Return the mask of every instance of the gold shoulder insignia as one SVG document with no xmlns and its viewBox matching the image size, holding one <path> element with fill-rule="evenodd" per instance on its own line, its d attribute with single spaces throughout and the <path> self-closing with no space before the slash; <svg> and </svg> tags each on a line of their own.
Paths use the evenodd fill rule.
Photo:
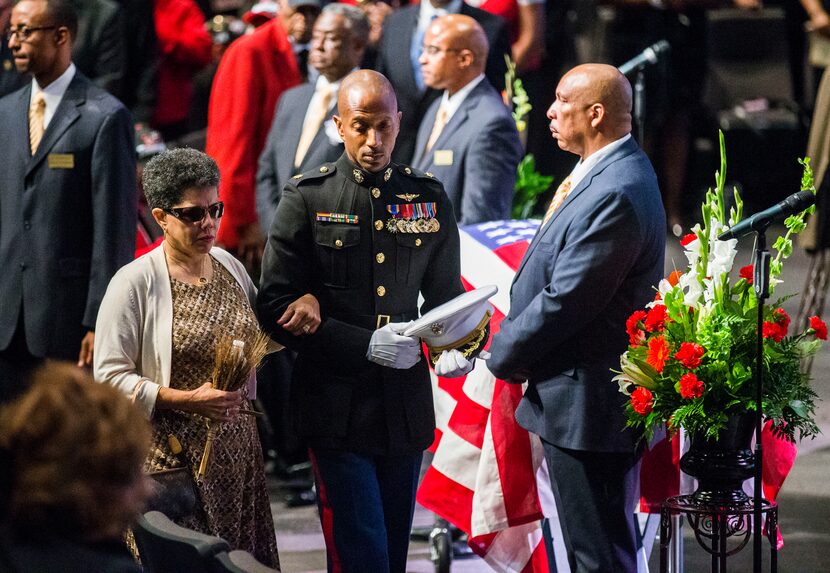
<svg viewBox="0 0 830 573">
<path fill-rule="evenodd" d="M 431 178 L 434 178 L 434 174 L 430 172 L 425 172 L 425 175 Z"/>
<path fill-rule="evenodd" d="M 300 179 L 303 177 L 303 174 L 301 173 L 293 176 L 293 179 L 299 180 Z"/>
</svg>

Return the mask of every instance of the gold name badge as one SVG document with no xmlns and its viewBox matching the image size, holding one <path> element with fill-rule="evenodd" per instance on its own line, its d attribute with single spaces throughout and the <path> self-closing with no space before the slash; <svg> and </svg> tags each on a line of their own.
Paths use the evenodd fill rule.
<svg viewBox="0 0 830 573">
<path fill-rule="evenodd" d="M 47 159 L 49 168 L 54 169 L 74 169 L 74 154 L 60 154 L 54 153 L 48 155 Z"/>
<path fill-rule="evenodd" d="M 449 166 L 453 165 L 453 150 L 450 149 L 446 150 L 436 150 L 434 153 L 434 164 L 438 166 Z"/>
</svg>

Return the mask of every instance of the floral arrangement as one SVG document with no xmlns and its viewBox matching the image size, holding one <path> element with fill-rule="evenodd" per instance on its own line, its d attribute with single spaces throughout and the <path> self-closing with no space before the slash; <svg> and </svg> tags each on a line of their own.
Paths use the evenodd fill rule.
<svg viewBox="0 0 830 573">
<path fill-rule="evenodd" d="M 730 416 L 755 410 L 754 370 L 756 362 L 757 300 L 753 291 L 754 271 L 752 264 L 739 269 L 736 277 L 732 276 L 737 240 L 720 241 L 717 236 L 741 220 L 743 207 L 738 191 L 734 190 L 734 205 L 727 216 L 724 190 L 726 167 L 724 137 L 720 133 L 721 166 L 716 175 L 716 188 L 707 192 L 702 208 L 702 224 L 698 224 L 680 241 L 689 265 L 684 271 L 676 270 L 659 283 L 654 301 L 631 315 L 626 324 L 630 347 L 621 357 L 621 371 L 614 378 L 623 393 L 631 397 L 626 406 L 627 426 L 641 430 L 644 438 L 650 439 L 655 428 L 667 425 L 669 432 L 682 428 L 690 433 L 715 438 Z M 819 430 L 813 419 L 815 394 L 810 387 L 808 375 L 802 372 L 801 360 L 814 354 L 828 335 L 827 325 L 818 317 L 811 317 L 805 331 L 790 333 L 791 319 L 780 306 L 782 299 L 765 306 L 763 328 L 763 413 L 772 422 L 774 434 L 791 440 L 818 435 Z M 770 266 L 770 292 L 779 284 L 784 260 L 792 254 L 792 236 L 805 229 L 804 217 L 812 208 L 785 220 L 786 234 L 778 238 L 772 247 L 775 253 Z M 801 190 L 815 191 L 809 157 L 799 161 L 803 167 Z"/>
</svg>

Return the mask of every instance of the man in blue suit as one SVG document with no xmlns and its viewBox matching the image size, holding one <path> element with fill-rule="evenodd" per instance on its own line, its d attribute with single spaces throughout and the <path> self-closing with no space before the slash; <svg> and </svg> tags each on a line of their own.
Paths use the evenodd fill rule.
<svg viewBox="0 0 830 573">
<path fill-rule="evenodd" d="M 110 279 L 121 266 L 132 259 L 135 246 L 136 194 L 134 136 L 131 115 L 117 99 L 95 86 L 77 70 L 71 60 L 71 47 L 78 28 L 76 12 L 68 0 L 21 0 L 12 10 L 9 43 L 18 71 L 34 76 L 29 84 L 0 100 L 0 259 L 4 266 L 0 279 L 0 399 L 9 399 L 20 386 L 25 371 L 44 358 L 76 361 L 80 367 L 91 364 L 97 311 Z"/>
<path fill-rule="evenodd" d="M 568 72 L 557 86 L 556 99 L 548 111 L 551 132 L 561 148 L 581 157 L 570 176 L 560 185 L 543 222 L 516 273 L 511 290 L 511 307 L 491 345 L 488 366 L 496 376 L 514 382 L 527 382 L 527 389 L 515 415 L 520 425 L 542 438 L 571 568 L 575 572 L 637 572 L 634 515 L 638 459 L 634 435 L 625 429 L 624 398 L 612 381 L 611 368 L 619 368 L 619 355 L 627 348 L 626 317 L 653 298 L 652 286 L 661 278 L 664 263 L 665 217 L 654 171 L 647 157 L 631 137 L 631 86 L 615 67 L 587 63 Z"/>
<path fill-rule="evenodd" d="M 518 164 L 523 152 L 514 120 L 499 94 L 484 75 L 488 51 L 488 40 L 482 28 L 471 16 L 452 14 L 437 18 L 426 31 L 420 61 L 424 84 L 430 88 L 444 91 L 441 97 L 432 103 L 421 124 L 417 136 L 413 166 L 420 170 L 433 173 L 443 184 L 453 206 L 457 220 L 464 225 L 509 218 Z"/>
<path fill-rule="evenodd" d="M 435 18 L 449 14 L 460 14 L 472 17 L 479 23 L 487 36 L 490 48 L 485 73 L 488 78 L 497 89 L 504 89 L 504 76 L 507 69 L 504 56 L 511 53 L 508 29 L 503 18 L 472 6 L 461 0 L 425 0 L 419 3 L 413 3 L 392 12 L 384 21 L 375 68 L 389 79 L 395 91 L 402 114 L 400 131 L 395 150 L 395 162 L 410 163 L 414 155 L 415 138 L 421 121 L 429 105 L 441 95 L 439 91 L 427 88 L 420 74 L 420 54 L 426 29 Z"/>
</svg>

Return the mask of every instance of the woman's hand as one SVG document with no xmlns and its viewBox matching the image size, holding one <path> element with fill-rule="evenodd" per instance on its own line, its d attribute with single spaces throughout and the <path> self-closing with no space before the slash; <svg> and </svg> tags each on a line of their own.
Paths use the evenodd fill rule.
<svg viewBox="0 0 830 573">
<path fill-rule="evenodd" d="M 321 321 L 319 302 L 312 294 L 305 294 L 290 304 L 284 313 L 277 322 L 282 328 L 295 336 L 313 334 L 319 326 Z"/>
<path fill-rule="evenodd" d="M 194 390 L 185 391 L 164 387 L 160 389 L 155 407 L 163 409 L 172 409 L 196 413 L 209 419 L 221 422 L 229 421 L 238 415 L 240 407 L 243 405 L 244 399 L 240 391 L 229 392 L 216 389 L 212 387 L 211 383 L 205 383 Z"/>
</svg>

